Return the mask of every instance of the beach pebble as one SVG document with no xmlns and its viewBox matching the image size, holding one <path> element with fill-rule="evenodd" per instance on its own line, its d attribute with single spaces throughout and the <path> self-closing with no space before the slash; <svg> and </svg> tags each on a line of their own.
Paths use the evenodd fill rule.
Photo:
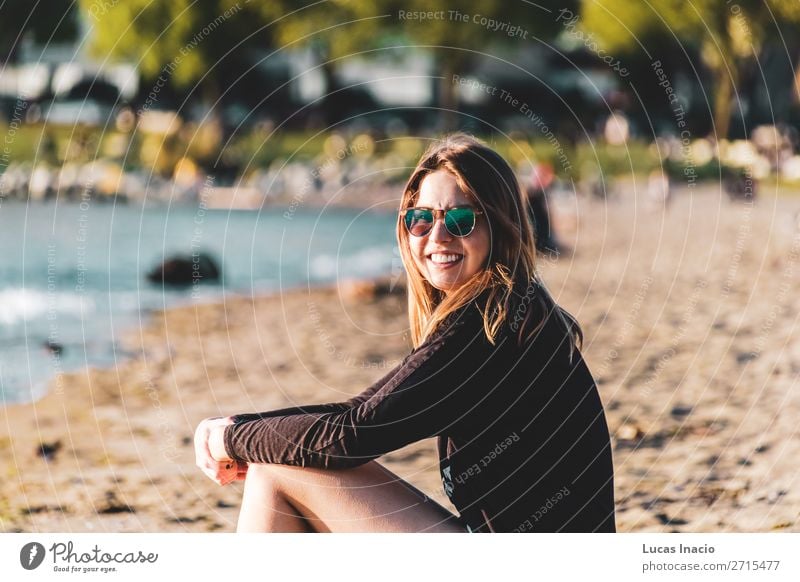
<svg viewBox="0 0 800 582">
<path fill-rule="evenodd" d="M 787 491 L 782 489 L 781 490 L 773 491 L 769 492 L 766 498 L 766 502 L 773 504 L 777 502 L 780 498 L 786 495 Z"/>
<path fill-rule="evenodd" d="M 122 501 L 120 501 L 114 491 L 107 491 L 105 502 L 97 507 L 97 513 L 102 514 L 132 513 L 136 513 L 136 509 L 130 505 Z"/>
<path fill-rule="evenodd" d="M 685 525 L 689 523 L 687 520 L 680 518 L 675 517 L 671 518 L 665 513 L 660 513 L 655 515 L 655 516 L 662 524 L 667 525 Z"/>
<path fill-rule="evenodd" d="M 674 406 L 671 411 L 671 415 L 675 417 L 681 417 L 689 415 L 692 411 L 694 407 L 688 406 Z"/>
<path fill-rule="evenodd" d="M 62 447 L 62 443 L 60 440 L 56 440 L 56 441 L 48 443 L 42 442 L 38 445 L 37 450 L 37 455 L 41 457 L 46 461 L 53 461 L 55 457 L 58 452 Z"/>
<path fill-rule="evenodd" d="M 629 441 L 637 440 L 643 437 L 645 433 L 639 426 L 632 424 L 628 424 L 626 423 L 619 427 L 616 432 L 616 437 L 618 440 Z"/>
<path fill-rule="evenodd" d="M 356 301 L 374 300 L 374 299 L 391 295 L 405 295 L 405 279 L 398 279 L 380 278 L 369 280 L 353 280 L 355 279 L 344 280 L 339 283 L 339 292 L 342 297 L 349 300 Z"/>
<path fill-rule="evenodd" d="M 758 358 L 758 354 L 754 352 L 744 352 L 737 354 L 736 359 L 738 364 L 744 364 L 750 361 L 754 360 Z"/>
<path fill-rule="evenodd" d="M 64 346 L 60 343 L 50 340 L 48 340 L 43 343 L 43 347 L 48 351 L 54 355 L 62 355 L 64 350 Z"/>
</svg>

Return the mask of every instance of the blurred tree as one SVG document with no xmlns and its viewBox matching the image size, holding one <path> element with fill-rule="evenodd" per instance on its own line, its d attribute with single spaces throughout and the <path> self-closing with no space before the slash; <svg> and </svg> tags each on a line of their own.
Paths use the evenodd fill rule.
<svg viewBox="0 0 800 582">
<path fill-rule="evenodd" d="M 39 45 L 46 45 L 52 42 L 69 41 L 77 38 L 78 28 L 78 13 L 72 0 L 49 0 L 45 2 L 32 2 L 28 0 L 4 0 L 0 5 L 0 63 L 14 63 L 17 59 L 21 41 L 26 38 L 30 38 Z"/>
<path fill-rule="evenodd" d="M 78 0 L 88 16 L 86 21 L 92 28 L 92 52 L 102 59 L 109 57 L 127 60 L 137 64 L 144 79 L 154 81 L 160 76 L 166 77 L 170 84 L 183 89 L 196 83 L 207 100 L 215 100 L 225 87 L 251 66 L 253 60 L 247 50 L 254 48 L 267 49 L 270 43 L 269 32 L 253 4 L 234 0 Z"/>
<path fill-rule="evenodd" d="M 673 34 L 682 42 L 699 43 L 702 58 L 713 78 L 714 95 L 713 114 L 716 139 L 727 139 L 734 105 L 734 91 L 738 91 L 744 67 L 758 57 L 766 44 L 779 41 L 776 28 L 783 32 L 784 39 L 796 39 L 800 33 L 800 2 L 796 0 L 721 0 L 651 0 L 642 3 L 625 0 L 582 0 L 582 26 L 602 43 L 608 51 L 629 52 L 638 50 L 652 38 L 663 38 L 664 33 Z M 795 91 L 793 83 L 788 81 L 787 88 Z"/>
<path fill-rule="evenodd" d="M 276 42 L 288 46 L 312 46 L 316 52 L 327 82 L 327 93 L 337 90 L 334 63 L 339 59 L 365 50 L 411 45 L 426 47 L 433 52 L 437 66 L 439 106 L 446 112 L 442 117 L 445 126 L 452 129 L 458 104 L 453 75 L 464 75 L 482 52 L 505 46 L 535 41 L 533 35 L 547 42 L 563 29 L 556 21 L 557 10 L 564 8 L 577 10 L 577 0 L 538 0 L 534 3 L 524 0 L 460 0 L 436 3 L 429 0 L 381 0 L 377 2 L 350 0 L 332 0 L 322 3 L 309 0 L 274 0 L 260 4 L 266 19 L 274 23 Z M 518 27 L 520 32 L 515 36 L 510 34 L 512 27 Z M 492 30 L 488 22 L 495 22 L 496 29 Z"/>
<path fill-rule="evenodd" d="M 108 55 L 134 61 L 146 79 L 155 80 L 167 67 L 171 83 L 184 87 L 198 81 L 210 94 L 217 94 L 233 70 L 244 67 L 236 55 L 243 55 L 246 47 L 270 48 L 273 44 L 286 51 L 310 46 L 315 53 L 326 81 L 326 102 L 336 90 L 336 69 L 338 60 L 366 50 L 412 45 L 426 46 L 436 56 L 439 105 L 448 112 L 458 108 L 453 75 L 464 75 L 482 51 L 534 42 L 533 36 L 547 42 L 563 29 L 556 19 L 557 11 L 565 7 L 576 10 L 578 0 L 512 0 L 461 0 L 433 6 L 429 0 L 382 0 L 375 2 L 348 0 L 275 0 L 245 3 L 235 0 L 133 0 L 119 1 L 79 0 L 93 27 L 93 50 L 101 57 Z M 452 126 L 453 115 L 445 116 L 446 124 Z M 215 22 L 214 29 L 206 35 L 201 34 Z M 234 14 L 228 18 L 221 19 L 226 10 Z M 177 56 L 181 61 L 172 68 Z M 511 34 L 514 27 L 520 32 Z"/>
</svg>

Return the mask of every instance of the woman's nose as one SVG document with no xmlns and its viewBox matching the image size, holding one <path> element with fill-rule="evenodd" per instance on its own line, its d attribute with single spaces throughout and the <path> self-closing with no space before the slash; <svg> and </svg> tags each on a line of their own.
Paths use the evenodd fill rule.
<svg viewBox="0 0 800 582">
<path fill-rule="evenodd" d="M 442 241 L 447 241 L 451 239 L 451 236 L 449 232 L 446 228 L 443 217 L 442 219 L 435 219 L 430 235 L 430 240 L 435 242 Z"/>
</svg>

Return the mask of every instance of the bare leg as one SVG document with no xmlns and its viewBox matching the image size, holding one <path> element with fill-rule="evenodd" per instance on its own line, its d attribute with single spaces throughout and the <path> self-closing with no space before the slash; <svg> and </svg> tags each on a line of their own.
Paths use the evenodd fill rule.
<svg viewBox="0 0 800 582">
<path fill-rule="evenodd" d="M 465 531 L 449 511 L 375 461 L 357 467 L 343 470 L 327 470 L 265 464 L 250 464 L 247 474 L 237 532 L 297 532 L 308 531 L 331 532 L 461 532 Z"/>
<path fill-rule="evenodd" d="M 289 533 L 314 531 L 305 519 L 284 497 L 278 490 L 268 485 L 265 487 L 262 479 L 250 478 L 250 471 L 255 467 L 251 465 L 245 483 L 242 507 L 239 518 L 237 532 L 284 532 Z"/>
</svg>

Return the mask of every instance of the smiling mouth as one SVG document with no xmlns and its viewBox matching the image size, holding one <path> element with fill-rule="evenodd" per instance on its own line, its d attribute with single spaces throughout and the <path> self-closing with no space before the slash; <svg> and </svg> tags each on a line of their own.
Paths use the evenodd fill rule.
<svg viewBox="0 0 800 582">
<path fill-rule="evenodd" d="M 448 268 L 458 264 L 464 259 L 464 255 L 457 253 L 433 253 L 426 256 L 427 260 L 438 268 Z"/>
</svg>

